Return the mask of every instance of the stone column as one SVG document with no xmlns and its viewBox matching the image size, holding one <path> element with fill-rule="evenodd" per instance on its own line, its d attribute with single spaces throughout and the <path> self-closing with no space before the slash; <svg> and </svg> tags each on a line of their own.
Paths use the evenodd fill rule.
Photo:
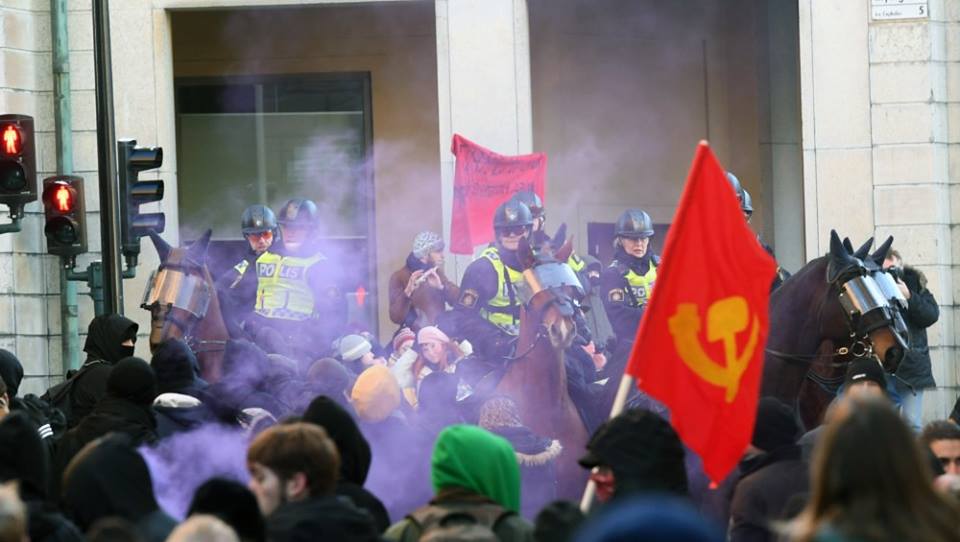
<svg viewBox="0 0 960 542">
<path fill-rule="evenodd" d="M 528 153 L 532 151 L 532 116 L 529 51 L 529 33 L 526 0 L 435 0 L 438 66 L 439 144 L 442 179 L 442 196 L 444 236 L 448 241 L 453 194 L 454 158 L 450 151 L 452 134 L 458 133 L 497 152 L 510 155 Z M 459 256 L 448 264 L 447 272 L 451 276 L 460 276 L 471 259 Z"/>
<path fill-rule="evenodd" d="M 809 258 L 825 252 L 828 230 L 834 228 L 858 242 L 872 234 L 880 241 L 892 234 L 905 262 L 923 271 L 940 306 L 940 319 L 928 332 L 933 369 L 939 388 L 927 392 L 924 402 L 926 420 L 946 417 L 956 398 L 956 374 L 954 278 L 960 270 L 953 262 L 954 255 L 960 255 L 960 232 L 954 227 L 960 220 L 960 131 L 960 39 L 960 0 L 929 0 L 929 19 L 872 22 L 869 2 L 834 2 L 830 0 L 800 0 L 800 35 L 806 228 Z"/>
<path fill-rule="evenodd" d="M 925 419 L 945 418 L 957 395 L 943 386 L 955 386 L 953 279 L 951 226 L 960 216 L 950 205 L 951 185 L 960 179 L 949 174 L 946 53 L 948 27 L 957 33 L 957 27 L 948 23 L 945 5 L 952 2 L 932 0 L 930 19 L 869 22 L 869 37 L 875 221 L 878 240 L 892 234 L 906 264 L 919 268 L 929 280 L 928 286 L 941 305 L 939 321 L 927 331 L 933 368 L 939 389 L 926 394 L 924 401 Z"/>
<path fill-rule="evenodd" d="M 833 0 L 799 0 L 800 66 L 804 189 L 805 235 L 807 260 L 822 255 L 827 247 L 831 228 L 860 243 L 873 233 L 873 199 L 871 113 L 869 83 L 868 30 L 869 2 L 837 2 Z"/>
</svg>

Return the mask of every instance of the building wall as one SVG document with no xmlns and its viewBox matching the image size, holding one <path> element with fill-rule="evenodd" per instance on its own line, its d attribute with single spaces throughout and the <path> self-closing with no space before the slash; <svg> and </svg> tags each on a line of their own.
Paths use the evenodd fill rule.
<svg viewBox="0 0 960 542">
<path fill-rule="evenodd" d="M 805 202 L 808 252 L 813 256 L 827 251 L 830 228 L 859 242 L 874 234 L 881 241 L 891 234 L 906 263 L 923 271 L 940 306 L 940 320 L 928 330 L 934 374 L 939 388 L 928 393 L 924 403 L 927 420 L 947 416 L 957 396 L 956 306 L 960 247 L 956 226 L 960 217 L 960 199 L 957 187 L 960 162 L 960 119 L 956 103 L 960 100 L 960 43 L 956 38 L 960 25 L 960 3 L 956 0 L 929 0 L 930 19 L 897 21 L 871 21 L 867 2 L 834 2 L 830 0 L 803 0 L 799 1 Z"/>
<path fill-rule="evenodd" d="M 752 195 L 756 207 L 754 225 L 770 243 L 776 243 L 772 221 L 769 166 L 764 170 L 764 158 L 771 153 L 767 111 L 762 111 L 761 91 L 769 92 L 770 82 L 761 80 L 760 66 L 768 57 L 763 11 L 754 0 L 665 2 L 650 0 L 529 0 L 534 148 L 549 155 L 547 192 L 548 222 L 554 228 L 564 221 L 575 230 L 579 250 L 586 251 L 587 222 L 613 222 L 624 209 L 638 206 L 649 212 L 656 223 L 671 222 L 697 142 L 707 138 L 723 165 L 736 173 Z M 803 261 L 802 244 L 795 236 L 781 249 L 791 261 Z"/>
<path fill-rule="evenodd" d="M 45 255 L 42 208 L 37 202 L 27 205 L 21 233 L 0 235 L 0 347 L 16 353 L 23 363 L 26 377 L 21 387 L 22 393 L 37 392 L 47 388 L 49 373 L 62 371 L 59 342 L 48 339 L 60 331 L 59 306 L 59 268 L 57 259 Z M 28 114 L 35 118 L 38 178 L 42 178 L 55 172 L 54 134 L 49 3 L 32 0 L 16 0 L 3 3 L 0 9 L 0 111 Z M 4 208 L 2 222 L 9 222 Z"/>
</svg>

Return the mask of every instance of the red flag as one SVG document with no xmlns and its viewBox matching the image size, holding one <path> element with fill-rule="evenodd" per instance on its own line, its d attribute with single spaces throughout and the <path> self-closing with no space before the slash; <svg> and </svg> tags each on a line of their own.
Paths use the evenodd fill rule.
<svg viewBox="0 0 960 542">
<path fill-rule="evenodd" d="M 504 156 L 476 144 L 455 133 L 452 143 L 452 152 L 456 157 L 450 251 L 459 254 L 472 254 L 474 247 L 494 240 L 492 221 L 496 208 L 518 191 L 533 191 L 544 200 L 546 165 L 546 155 L 541 153 L 516 156 Z"/>
<path fill-rule="evenodd" d="M 725 173 L 706 142 L 700 142 L 672 226 L 667 237 L 658 280 L 645 313 L 626 370 L 646 392 L 670 407 L 672 424 L 683 441 L 701 457 L 706 474 L 715 482 L 722 480 L 739 461 L 752 436 L 768 325 L 768 298 L 777 263 L 765 252 L 746 222 Z"/>
</svg>

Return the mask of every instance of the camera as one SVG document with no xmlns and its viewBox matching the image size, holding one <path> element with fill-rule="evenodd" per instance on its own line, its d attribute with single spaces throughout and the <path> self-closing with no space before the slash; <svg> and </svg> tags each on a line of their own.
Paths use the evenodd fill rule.
<svg viewBox="0 0 960 542">
<path fill-rule="evenodd" d="M 895 280 L 902 281 L 904 277 L 903 268 L 896 266 L 894 266 L 887 269 L 886 268 L 886 272 L 890 274 Z"/>
</svg>

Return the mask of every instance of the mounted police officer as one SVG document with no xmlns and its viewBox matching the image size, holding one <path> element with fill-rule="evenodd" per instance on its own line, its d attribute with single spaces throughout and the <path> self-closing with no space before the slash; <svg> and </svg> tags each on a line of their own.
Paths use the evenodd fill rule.
<svg viewBox="0 0 960 542">
<path fill-rule="evenodd" d="M 656 281 L 660 257 L 649 252 L 649 242 L 654 233 L 652 220 L 645 211 L 638 209 L 628 209 L 618 219 L 615 226 L 615 252 L 613 261 L 602 273 L 600 279 L 600 292 L 613 330 L 621 346 L 633 341 L 644 310 Z"/>
<path fill-rule="evenodd" d="M 534 191 L 524 190 L 515 193 L 511 199 L 522 202 L 530 209 L 533 220 L 530 238 L 530 242 L 533 247 L 537 248 L 551 242 L 551 239 L 545 230 L 545 209 L 541 198 Z M 572 252 L 566 263 L 578 274 L 584 270 L 586 264 L 579 256 Z"/>
<path fill-rule="evenodd" d="M 470 340 L 476 352 L 489 360 L 498 361 L 511 355 L 514 343 L 518 334 L 521 302 L 517 292 L 525 283 L 517 250 L 522 240 L 530 237 L 534 220 L 529 207 L 520 201 L 512 199 L 497 207 L 494 218 L 495 242 L 488 247 L 467 267 L 460 288 L 460 296 L 453 312 L 456 322 L 457 334 Z"/>
<path fill-rule="evenodd" d="M 246 207 L 241 216 L 241 231 L 249 246 L 244 258 L 218 278 L 216 285 L 225 321 L 232 337 L 244 336 L 240 324 L 250 316 L 256 296 L 258 279 L 253 269 L 258 257 L 271 248 L 279 234 L 278 224 L 274 213 L 269 207 L 259 204 Z"/>
<path fill-rule="evenodd" d="M 317 240 L 319 215 L 315 202 L 302 198 L 294 198 L 285 203 L 278 216 L 283 242 L 280 248 L 267 250 L 256 259 L 257 290 L 252 321 L 256 336 L 268 329 L 275 331 L 294 356 L 304 361 L 312 361 L 328 354 L 334 339 L 342 334 L 346 318 L 346 299 L 339 287 L 338 278 L 332 265 L 320 251 Z"/>
<path fill-rule="evenodd" d="M 746 221 L 750 224 L 753 212 L 752 198 L 748 191 L 744 188 L 738 178 L 733 173 L 728 171 L 726 174 L 728 181 L 735 192 L 737 196 L 740 207 Z M 771 291 L 777 289 L 791 274 L 780 266 L 778 262 L 776 274 L 772 286 Z M 764 242 L 759 234 L 759 232 L 756 236 L 758 242 L 772 257 L 776 258 L 772 248 Z"/>
</svg>

